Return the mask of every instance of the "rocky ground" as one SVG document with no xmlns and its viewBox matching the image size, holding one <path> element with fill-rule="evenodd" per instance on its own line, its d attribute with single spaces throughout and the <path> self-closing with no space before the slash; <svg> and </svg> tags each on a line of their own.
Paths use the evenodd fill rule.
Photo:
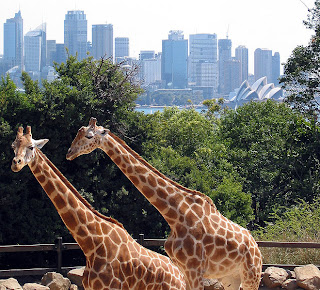
<svg viewBox="0 0 320 290">
<path fill-rule="evenodd" d="M 320 270 L 314 265 L 305 265 L 307 266 L 296 267 L 293 271 L 289 271 L 282 268 L 270 267 L 265 270 L 262 276 L 260 290 L 270 290 L 268 289 L 279 290 L 283 289 L 292 290 L 297 290 L 301 289 L 312 290 L 320 290 Z M 78 290 L 82 289 L 81 282 L 84 268 L 80 268 L 69 271 L 65 277 L 58 273 L 53 272 L 47 273 L 41 278 L 37 280 L 33 277 L 32 281 L 28 282 L 23 279 L 18 280 L 14 278 L 0 280 L 0 290 Z M 205 280 L 205 290 L 222 290 L 224 289 L 218 281 L 212 280 Z"/>
</svg>

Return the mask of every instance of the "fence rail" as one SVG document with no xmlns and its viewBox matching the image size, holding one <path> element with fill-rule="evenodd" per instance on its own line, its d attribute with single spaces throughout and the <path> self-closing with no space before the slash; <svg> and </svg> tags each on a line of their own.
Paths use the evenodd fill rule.
<svg viewBox="0 0 320 290">
<path fill-rule="evenodd" d="M 75 243 L 63 243 L 61 237 L 59 237 L 54 244 L 46 244 L 24 245 L 8 245 L 0 246 L 0 253 L 34 252 L 55 251 L 57 255 L 56 267 L 50 268 L 15 269 L 0 270 L 0 278 L 21 276 L 32 275 L 39 276 L 44 274 L 48 272 L 55 271 L 63 273 L 77 267 L 62 267 L 62 260 L 63 256 L 62 253 L 68 250 L 80 250 L 79 244 Z M 289 248 L 316 248 L 316 249 L 320 248 L 320 243 L 306 242 L 285 242 L 263 241 L 257 241 L 259 247 L 266 247 Z M 135 240 L 145 247 L 158 246 L 164 246 L 165 239 L 145 239 L 144 234 L 140 234 L 139 239 Z M 269 266 L 276 266 L 284 268 L 291 269 L 300 265 L 281 265 L 277 264 L 269 265 L 265 264 L 264 267 L 265 268 Z"/>
</svg>

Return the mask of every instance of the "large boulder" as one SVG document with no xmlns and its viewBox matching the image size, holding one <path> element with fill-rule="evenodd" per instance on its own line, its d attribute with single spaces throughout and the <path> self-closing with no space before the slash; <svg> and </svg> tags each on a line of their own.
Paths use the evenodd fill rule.
<svg viewBox="0 0 320 290">
<path fill-rule="evenodd" d="M 298 286 L 304 289 L 309 290 L 319 290 L 320 288 L 320 270 L 314 265 L 310 264 L 305 266 L 293 268 L 296 275 L 296 279 Z"/>
<path fill-rule="evenodd" d="M 54 272 L 48 272 L 42 277 L 41 284 L 50 288 L 50 290 L 69 290 L 71 283 L 69 279 L 68 278 L 64 278 L 61 274 Z"/>
<path fill-rule="evenodd" d="M 18 281 L 17 280 L 13 278 L 9 278 L 9 279 L 0 280 L 0 290 L 22 290 L 22 288 Z"/>
<path fill-rule="evenodd" d="M 279 287 L 290 277 L 290 274 L 284 269 L 276 267 L 268 267 L 265 271 L 263 276 L 263 280 L 262 280 L 264 285 L 270 288 L 274 288 Z"/>
<path fill-rule="evenodd" d="M 73 284 L 77 285 L 79 289 L 83 289 L 83 286 L 82 281 L 83 275 L 85 268 L 86 267 L 80 267 L 82 268 L 77 268 L 69 271 L 67 274 L 67 276 Z"/>
<path fill-rule="evenodd" d="M 47 286 L 42 285 L 35 283 L 26 283 L 25 285 L 24 283 L 23 290 L 49 290 L 51 289 Z"/>
<path fill-rule="evenodd" d="M 204 290 L 224 290 L 224 288 L 222 284 L 218 280 L 214 279 L 210 279 L 204 278 Z"/>
</svg>

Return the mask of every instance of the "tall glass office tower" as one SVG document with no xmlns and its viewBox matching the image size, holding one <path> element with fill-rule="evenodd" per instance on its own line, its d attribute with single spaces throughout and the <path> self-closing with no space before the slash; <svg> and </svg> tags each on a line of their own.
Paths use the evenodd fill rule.
<svg viewBox="0 0 320 290">
<path fill-rule="evenodd" d="M 266 76 L 268 82 L 272 82 L 273 78 L 272 77 L 272 50 L 260 48 L 257 48 L 254 53 L 254 73 L 255 81 L 261 78 L 262 77 Z"/>
<path fill-rule="evenodd" d="M 99 59 L 102 57 L 110 58 L 113 59 L 113 25 L 111 24 L 99 24 L 95 25 L 92 25 L 92 54 L 95 59 Z"/>
<path fill-rule="evenodd" d="M 125 56 L 126 57 L 129 57 L 129 38 L 125 37 L 116 37 L 115 40 L 115 58 L 116 62 L 119 62 L 123 60 Z"/>
<path fill-rule="evenodd" d="M 235 59 L 239 61 L 240 61 L 240 79 L 241 83 L 246 80 L 248 80 L 248 48 L 242 45 L 239 45 L 235 50 Z"/>
<path fill-rule="evenodd" d="M 219 66 L 219 92 L 224 94 L 229 93 L 225 83 L 226 78 L 225 77 L 225 66 L 226 68 L 225 62 L 229 62 L 231 59 L 231 50 L 232 44 L 231 40 L 227 38 L 228 39 L 219 39 L 218 42 L 218 46 L 219 62 L 218 60 Z"/>
<path fill-rule="evenodd" d="M 86 16 L 83 11 L 77 10 L 69 11 L 65 14 L 64 26 L 64 44 L 66 48 L 68 48 L 70 55 L 78 55 L 79 60 L 86 58 L 87 50 L 87 23 Z"/>
<path fill-rule="evenodd" d="M 21 12 L 16 13 L 14 18 L 9 19 L 8 18 L 4 24 L 4 56 L 3 56 L 6 61 L 10 62 L 11 67 L 18 66 L 20 71 L 24 70 L 23 63 L 23 20 L 21 16 Z"/>
<path fill-rule="evenodd" d="M 179 89 L 183 89 L 187 87 L 187 71 L 188 49 L 188 40 L 185 40 L 182 31 L 173 30 L 169 32 L 168 40 L 162 40 L 162 55 L 161 78 L 165 83 L 167 88 Z"/>
</svg>

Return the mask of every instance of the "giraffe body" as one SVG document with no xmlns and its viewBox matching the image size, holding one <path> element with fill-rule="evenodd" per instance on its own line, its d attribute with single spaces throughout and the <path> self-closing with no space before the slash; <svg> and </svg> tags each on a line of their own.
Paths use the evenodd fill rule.
<svg viewBox="0 0 320 290">
<path fill-rule="evenodd" d="M 89 126 L 80 128 L 67 154 L 67 159 L 71 160 L 82 154 L 87 154 L 98 148 L 103 150 L 146 198 L 155 206 L 168 223 L 171 229 L 171 233 L 165 244 L 165 249 L 168 255 L 184 274 L 186 279 L 187 289 L 204 289 L 203 278 L 216 278 L 222 282 L 226 290 L 237 290 L 241 286 L 243 290 L 258 290 L 261 277 L 262 259 L 260 251 L 250 232 L 221 215 L 210 198 L 202 193 L 186 188 L 169 179 L 158 171 L 143 159 L 124 142 L 105 128 L 96 125 L 96 119 L 91 118 Z"/>
<path fill-rule="evenodd" d="M 77 191 L 53 164 L 37 147 L 45 144 L 48 140 L 33 140 L 31 136 L 31 128 L 27 126 L 27 131 L 25 135 L 21 127 L 13 144 L 15 155 L 12 164 L 12 170 L 16 172 L 28 164 L 32 172 L 53 203 L 65 224 L 85 255 L 86 259 L 86 266 L 83 278 L 83 285 L 85 289 L 95 290 L 110 289 L 186 289 L 184 277 L 177 267 L 166 257 L 143 247 L 133 239 L 119 222 L 109 217 L 104 216 L 95 210 L 91 206 Z"/>
</svg>

